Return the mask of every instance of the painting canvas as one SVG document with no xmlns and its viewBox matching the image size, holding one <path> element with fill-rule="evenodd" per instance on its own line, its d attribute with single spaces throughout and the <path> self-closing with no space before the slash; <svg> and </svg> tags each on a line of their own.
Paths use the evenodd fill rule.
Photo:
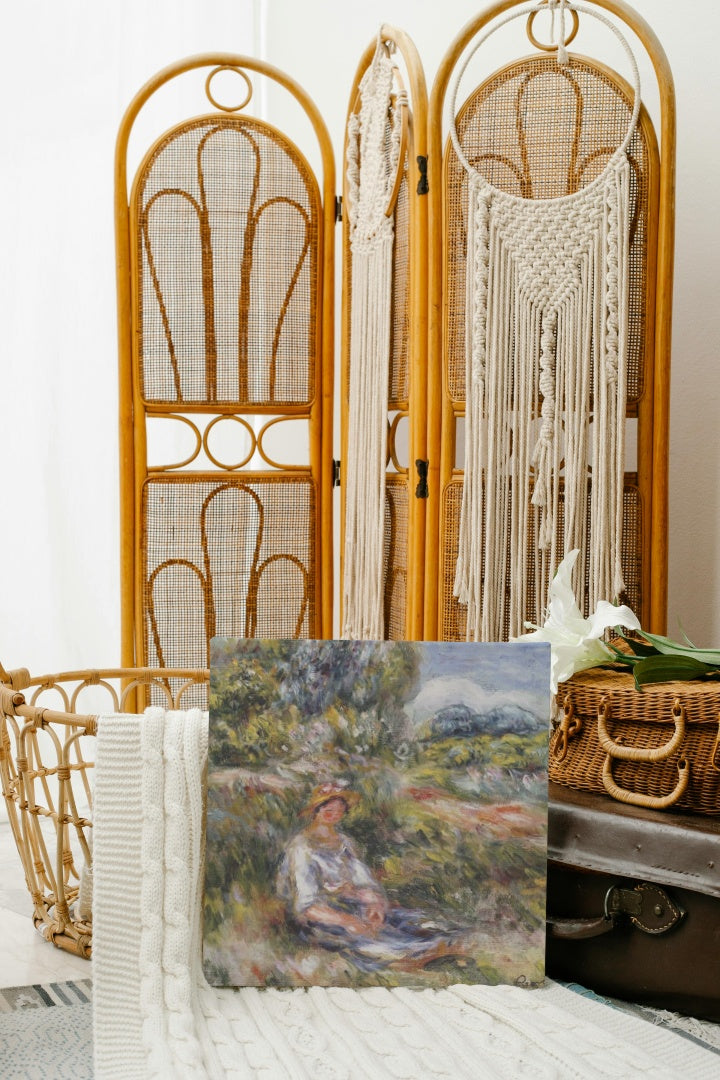
<svg viewBox="0 0 720 1080">
<path fill-rule="evenodd" d="M 547 802 L 547 740 L 550 703 L 549 645 L 537 643 L 507 644 L 256 640 L 215 638 L 212 643 L 203 970 L 212 985 L 293 987 L 314 985 L 438 987 L 458 983 L 537 985 L 544 975 Z"/>
</svg>

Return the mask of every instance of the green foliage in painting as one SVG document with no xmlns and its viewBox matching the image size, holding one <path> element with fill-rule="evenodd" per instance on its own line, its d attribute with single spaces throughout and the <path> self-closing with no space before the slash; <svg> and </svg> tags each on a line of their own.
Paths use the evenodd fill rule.
<svg viewBox="0 0 720 1080">
<path fill-rule="evenodd" d="M 241 641 L 215 639 L 210 702 L 213 726 L 211 765 L 259 764 L 283 757 L 289 760 L 308 752 L 308 725 L 315 721 L 315 742 L 324 743 L 339 755 L 356 753 L 393 755 L 402 744 L 406 718 L 402 705 L 412 696 L 418 677 L 418 656 L 410 644 L 400 643 L 391 652 L 372 642 L 341 642 Z"/>
</svg>

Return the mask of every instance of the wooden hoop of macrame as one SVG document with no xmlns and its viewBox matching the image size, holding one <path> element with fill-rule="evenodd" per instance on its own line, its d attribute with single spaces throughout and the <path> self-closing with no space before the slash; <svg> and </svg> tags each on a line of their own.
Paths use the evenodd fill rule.
<svg viewBox="0 0 720 1080">
<path fill-rule="evenodd" d="M 576 593 L 587 576 L 591 610 L 600 599 L 612 599 L 624 589 L 621 567 L 628 315 L 630 170 L 626 151 L 637 124 L 641 104 L 638 67 L 627 40 L 608 19 L 585 6 L 559 4 L 558 64 L 565 64 L 564 11 L 582 12 L 606 25 L 621 43 L 633 72 L 634 103 L 627 134 L 598 176 L 575 193 L 537 201 L 502 191 L 490 184 L 465 156 L 455 125 L 457 88 L 471 58 L 490 36 L 511 20 L 528 16 L 528 8 L 509 14 L 480 37 L 457 70 L 449 95 L 450 135 L 458 158 L 468 175 L 466 345 L 467 387 L 465 475 L 454 595 L 467 606 L 467 637 L 471 640 L 497 640 L 523 632 L 529 544 L 537 547 L 535 594 L 544 597 L 563 551 L 577 547 Z M 564 491 L 564 536 L 558 537 L 561 472 Z M 587 527 L 590 452 L 592 456 L 592 495 Z"/>
<path fill-rule="evenodd" d="M 404 148 L 407 132 L 407 101 L 402 89 L 393 97 L 393 87 L 399 77 L 386 46 L 379 40 L 375 55 L 358 88 L 359 109 L 351 114 L 348 124 L 347 163 L 349 228 L 352 284 L 348 434 L 345 474 L 345 522 L 342 627 L 343 638 L 384 638 L 384 579 L 385 483 L 389 365 L 391 344 L 392 270 L 394 231 L 393 211 L 405 155 Z"/>
</svg>

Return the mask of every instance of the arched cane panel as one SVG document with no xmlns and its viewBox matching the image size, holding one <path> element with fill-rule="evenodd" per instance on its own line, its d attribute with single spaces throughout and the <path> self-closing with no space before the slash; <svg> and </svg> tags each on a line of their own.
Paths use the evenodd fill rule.
<svg viewBox="0 0 720 1080">
<path fill-rule="evenodd" d="M 147 659 L 150 666 L 207 665 L 207 640 L 214 635 L 248 637 L 310 637 L 318 623 L 310 570 L 315 560 L 313 529 L 297 527 L 299 522 L 312 522 L 315 511 L 314 486 L 307 477 L 287 478 L 251 473 L 218 481 L 211 477 L 149 479 L 145 486 L 143 503 L 144 539 L 144 605 L 148 624 Z"/>
<path fill-rule="evenodd" d="M 567 66 L 560 67 L 554 55 L 527 57 L 497 72 L 470 94 L 457 116 L 457 130 L 466 155 L 494 186 L 524 198 L 544 199 L 569 194 L 582 188 L 600 173 L 627 131 L 632 109 L 632 91 L 617 74 L 591 60 L 571 55 Z M 658 151 L 652 123 L 644 110 L 627 152 L 631 166 L 631 223 L 627 416 L 638 423 L 629 432 L 629 451 L 623 502 L 623 566 L 626 588 L 624 599 L 642 619 L 647 573 L 652 442 L 652 391 L 654 287 L 654 254 L 656 239 Z M 444 154 L 443 195 L 445 204 L 443 325 L 444 329 L 443 484 L 441 501 L 439 635 L 442 640 L 465 639 L 466 610 L 453 597 L 462 494 L 463 422 L 466 388 L 465 323 L 467 178 L 449 142 Z M 525 615 L 530 621 L 542 621 L 546 597 L 534 595 L 534 557 L 532 551 Z M 557 523 L 557 541 L 562 552 L 562 494 Z M 588 515 L 592 496 L 591 469 L 588 486 Z"/>
<path fill-rule="evenodd" d="M 143 397 L 147 403 L 216 403 L 256 406 L 308 405 L 314 397 L 317 334 L 318 239 L 320 208 L 318 186 L 304 159 L 288 139 L 259 121 L 243 117 L 200 118 L 173 130 L 158 143 L 137 178 L 134 205 L 137 227 L 139 367 Z"/>
<path fill-rule="evenodd" d="M 225 55 L 191 58 L 158 75 L 130 105 L 118 139 L 118 248 L 121 357 L 121 428 L 123 434 L 122 493 L 132 484 L 132 508 L 124 501 L 123 579 L 124 653 L 129 654 L 127 626 L 133 620 L 133 664 L 206 667 L 211 636 L 322 637 L 332 632 L 322 588 L 331 589 L 330 461 L 332 378 L 332 219 L 334 215 L 334 172 L 330 142 L 318 111 L 290 78 L 257 60 Z M 249 93 L 244 105 L 183 121 L 158 138 L 139 166 L 129 199 L 122 200 L 128 135 L 140 107 L 167 79 L 202 66 L 210 68 L 205 93 L 218 70 L 232 70 L 243 78 Z M 284 134 L 262 120 L 240 113 L 253 94 L 246 69 L 281 83 L 304 109 L 318 138 L 323 172 L 323 190 L 303 154 Z M 172 424 L 183 433 L 188 447 L 168 459 L 155 450 L 167 444 Z M 125 236 L 129 284 L 123 277 Z M 131 552 L 126 533 L 130 523 L 135 537 Z"/>
</svg>

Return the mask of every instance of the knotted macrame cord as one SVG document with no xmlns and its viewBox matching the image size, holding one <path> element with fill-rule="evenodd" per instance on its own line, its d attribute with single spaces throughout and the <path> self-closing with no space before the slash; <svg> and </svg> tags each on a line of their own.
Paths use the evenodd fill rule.
<svg viewBox="0 0 720 1080">
<path fill-rule="evenodd" d="M 563 549 L 580 548 L 575 590 L 588 576 L 590 609 L 601 599 L 612 599 L 624 589 L 621 565 L 623 503 L 629 263 L 630 171 L 626 150 L 636 128 L 640 102 L 638 66 L 625 38 L 611 22 L 589 8 L 556 0 L 550 4 L 552 20 L 558 10 L 558 64 L 569 63 L 564 46 L 566 9 L 584 13 L 607 25 L 622 44 L 633 71 L 635 96 L 628 131 L 602 172 L 581 190 L 558 198 L 530 200 L 493 187 L 465 156 L 452 118 L 450 133 L 458 158 L 468 174 L 468 209 L 466 299 L 466 454 L 458 556 L 453 593 L 467 608 L 467 635 L 469 640 L 497 640 L 523 632 L 531 541 L 534 545 L 536 621 L 542 621 L 548 585 L 562 554 L 558 537 L 561 477 L 564 468 Z M 470 59 L 487 38 L 506 23 L 529 14 L 526 9 L 510 14 L 481 36 L 458 69 L 448 98 L 451 118 L 455 117 L 458 86 Z M 589 529 L 586 525 L 589 466 L 593 463 Z M 539 419 L 535 422 L 536 401 L 541 400 Z M 589 429 L 592 459 L 587 455 Z"/>
<path fill-rule="evenodd" d="M 394 67 L 385 44 L 378 38 L 376 53 L 359 86 L 360 108 L 351 114 L 348 124 L 346 167 L 351 259 L 351 304 L 348 436 L 344 474 L 345 494 L 342 637 L 353 639 L 381 639 L 384 635 L 384 556 L 388 389 L 391 342 L 392 270 L 394 235 L 393 215 L 386 213 L 400 163 L 401 135 L 401 109 L 407 104 L 403 93 L 399 91 L 392 106 Z M 392 115 L 389 140 L 387 136 L 388 115 Z"/>
</svg>

